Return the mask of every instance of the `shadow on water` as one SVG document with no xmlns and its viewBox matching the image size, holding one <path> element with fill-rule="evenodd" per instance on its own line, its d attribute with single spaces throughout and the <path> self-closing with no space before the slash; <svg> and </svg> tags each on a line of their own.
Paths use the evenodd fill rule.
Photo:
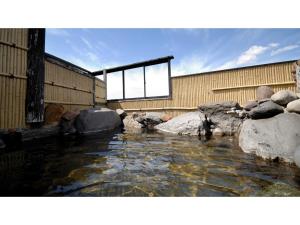
<svg viewBox="0 0 300 225">
<path fill-rule="evenodd" d="M 281 196 L 299 196 L 300 172 L 295 166 L 282 163 L 263 160 L 253 155 L 243 153 L 238 147 L 236 141 L 233 137 L 205 140 L 200 140 L 196 137 L 179 136 L 162 134 L 151 131 L 146 131 L 139 133 L 129 133 L 117 131 L 111 133 L 104 133 L 81 137 L 70 136 L 62 138 L 49 138 L 25 143 L 17 150 L 0 153 L 0 196 L 7 196 Z"/>
</svg>

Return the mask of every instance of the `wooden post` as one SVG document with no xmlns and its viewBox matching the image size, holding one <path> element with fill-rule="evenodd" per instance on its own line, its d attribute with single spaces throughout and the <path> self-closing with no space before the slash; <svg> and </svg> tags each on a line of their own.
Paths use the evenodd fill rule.
<svg viewBox="0 0 300 225">
<path fill-rule="evenodd" d="M 146 74 L 145 70 L 146 70 L 144 65 L 143 69 L 143 73 L 144 85 L 144 99 L 146 96 Z"/>
<path fill-rule="evenodd" d="M 107 74 L 105 68 L 103 71 L 103 76 L 105 84 L 105 99 L 107 102 Z"/>
<path fill-rule="evenodd" d="M 122 81 L 123 95 L 123 99 L 125 99 L 125 72 L 123 69 L 122 74 Z"/>
<path fill-rule="evenodd" d="M 32 125 L 40 125 L 44 120 L 44 91 L 45 69 L 44 63 L 45 41 L 45 29 L 29 29 L 28 34 L 28 41 L 27 64 L 27 73 L 26 71 L 27 79 L 26 104 L 26 122 Z"/>
<path fill-rule="evenodd" d="M 169 58 L 168 63 L 168 74 L 169 88 L 169 98 L 172 98 L 172 87 L 171 72 L 171 62 Z"/>
</svg>

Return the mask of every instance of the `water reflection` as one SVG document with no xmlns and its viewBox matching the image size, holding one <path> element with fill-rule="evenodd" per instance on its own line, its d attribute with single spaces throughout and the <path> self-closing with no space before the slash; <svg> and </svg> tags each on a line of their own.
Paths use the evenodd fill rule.
<svg viewBox="0 0 300 225">
<path fill-rule="evenodd" d="M 277 196 L 300 195 L 299 182 L 299 170 L 292 165 L 263 160 L 253 155 L 245 154 L 237 147 L 236 139 L 232 138 L 213 139 L 208 141 L 202 141 L 195 137 L 189 137 L 160 134 L 153 132 L 145 132 L 137 134 L 117 132 L 113 134 L 100 134 L 83 138 L 54 139 L 48 139 L 25 144 L 19 151 L 0 153 L 0 195 L 5 196 L 143 196 L 261 196 Z"/>
</svg>

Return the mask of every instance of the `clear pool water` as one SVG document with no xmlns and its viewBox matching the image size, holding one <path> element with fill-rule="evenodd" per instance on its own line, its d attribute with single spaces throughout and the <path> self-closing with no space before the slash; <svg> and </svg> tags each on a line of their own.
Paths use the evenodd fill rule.
<svg viewBox="0 0 300 225">
<path fill-rule="evenodd" d="M 152 132 L 136 133 L 128 133 L 116 132 L 112 134 L 99 134 L 83 138 L 70 137 L 66 138 L 52 138 L 26 143 L 19 149 L 13 151 L 0 153 L 0 196 L 7 196 L 298 196 L 300 192 L 300 171 L 293 165 L 263 160 L 253 155 L 243 153 L 238 147 L 233 137 L 228 138 L 213 139 L 206 142 L 200 140 L 196 137 L 176 136 Z"/>
</svg>

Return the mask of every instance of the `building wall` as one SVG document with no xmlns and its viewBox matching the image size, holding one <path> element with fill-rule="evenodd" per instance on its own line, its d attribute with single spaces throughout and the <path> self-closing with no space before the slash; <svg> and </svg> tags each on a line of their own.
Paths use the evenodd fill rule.
<svg viewBox="0 0 300 225">
<path fill-rule="evenodd" d="M 95 103 L 98 104 L 105 104 L 106 102 L 106 86 L 104 81 L 100 80 L 100 79 L 95 77 Z"/>
<path fill-rule="evenodd" d="M 227 100 L 233 100 L 238 102 L 242 105 L 249 100 L 254 100 L 256 97 L 256 90 L 259 85 L 269 85 L 276 91 L 284 89 L 295 91 L 296 87 L 291 75 L 293 61 L 289 62 L 286 62 L 249 67 L 227 70 L 190 75 L 171 78 L 172 86 L 172 98 L 159 100 L 158 99 L 148 100 L 128 101 L 108 102 L 108 106 L 113 109 L 122 108 L 128 111 L 163 111 L 175 116 L 184 112 L 196 110 L 199 105 L 206 103 L 217 102 Z"/>
</svg>

